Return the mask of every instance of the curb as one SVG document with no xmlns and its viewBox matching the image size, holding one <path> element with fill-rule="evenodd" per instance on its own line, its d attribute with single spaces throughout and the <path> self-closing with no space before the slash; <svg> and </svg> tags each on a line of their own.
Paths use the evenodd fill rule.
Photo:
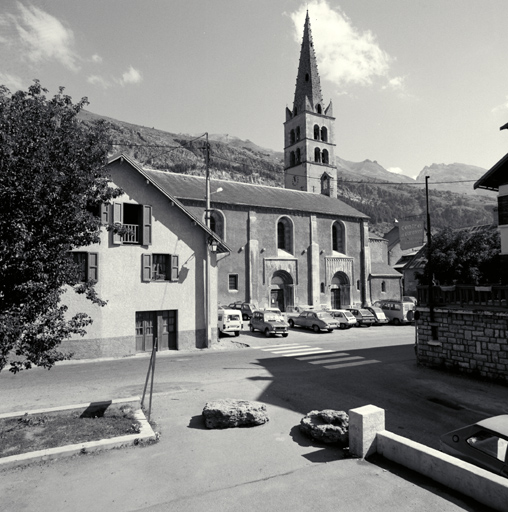
<svg viewBox="0 0 508 512">
<path fill-rule="evenodd" d="M 140 407 L 134 411 L 134 417 L 140 424 L 140 432 L 112 438 L 98 440 L 52 448 L 5 457 L 0 458 L 0 471 L 37 462 L 45 461 L 82 454 L 103 450 L 116 448 L 129 445 L 136 445 L 144 441 L 155 441 L 158 437 L 152 429 Z M 0 419 L 24 416 L 26 414 L 33 414 L 52 413 L 86 408 L 94 403 L 87 403 L 56 408 L 44 409 L 31 411 L 1 414 Z M 107 401 L 112 404 L 135 402 L 139 405 L 140 397 L 132 397 L 130 398 Z"/>
</svg>

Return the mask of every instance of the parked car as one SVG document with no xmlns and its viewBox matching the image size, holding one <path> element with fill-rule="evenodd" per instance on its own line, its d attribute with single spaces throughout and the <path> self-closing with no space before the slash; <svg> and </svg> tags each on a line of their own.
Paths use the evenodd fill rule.
<svg viewBox="0 0 508 512">
<path fill-rule="evenodd" d="M 302 312 L 307 311 L 315 310 L 315 306 L 305 305 L 298 305 L 294 306 L 288 306 L 286 309 L 286 314 L 288 318 L 295 317 L 299 316 Z"/>
<path fill-rule="evenodd" d="M 288 323 L 283 318 L 281 314 L 274 311 L 265 310 L 263 311 L 255 311 L 250 320 L 250 331 L 253 332 L 257 330 L 264 333 L 266 337 L 281 334 L 283 338 L 288 336 Z"/>
<path fill-rule="evenodd" d="M 414 306 L 418 305 L 417 304 L 417 298 L 413 296 L 403 296 L 402 299 L 403 301 L 408 302 L 413 302 Z"/>
<path fill-rule="evenodd" d="M 339 326 L 339 323 L 328 312 L 320 311 L 314 311 L 305 311 L 296 317 L 289 318 L 289 324 L 292 328 L 296 326 L 310 328 L 319 333 L 323 328 L 331 332 Z"/>
<path fill-rule="evenodd" d="M 508 414 L 505 414 L 489 418 L 445 434 L 440 437 L 441 450 L 456 457 L 508 478 Z"/>
<path fill-rule="evenodd" d="M 241 314 L 238 310 L 232 309 L 218 309 L 218 328 L 219 336 L 224 333 L 229 333 L 233 332 L 235 336 L 239 336 L 242 326 Z"/>
<path fill-rule="evenodd" d="M 379 307 L 382 309 L 389 321 L 396 325 L 405 324 L 410 323 L 414 321 L 414 305 L 412 302 L 408 302 L 395 300 L 383 300 L 374 303 L 374 306 Z"/>
<path fill-rule="evenodd" d="M 369 310 L 362 308 L 349 308 L 348 311 L 350 311 L 356 319 L 358 327 L 364 326 L 369 327 L 377 322 L 376 321 L 375 316 Z"/>
<path fill-rule="evenodd" d="M 327 311 L 327 312 L 331 314 L 339 324 L 339 329 L 348 329 L 356 325 L 357 321 L 353 314 L 349 311 L 340 309 L 332 309 Z"/>
<path fill-rule="evenodd" d="M 373 306 L 365 308 L 368 310 L 374 315 L 375 319 L 375 324 L 378 325 L 387 324 L 389 321 L 382 309 L 379 307 L 378 307 Z"/>
<path fill-rule="evenodd" d="M 243 320 L 249 320 L 252 316 L 254 312 L 258 309 L 256 305 L 252 303 L 238 301 L 227 306 L 230 309 L 236 309 L 241 311 Z"/>
</svg>

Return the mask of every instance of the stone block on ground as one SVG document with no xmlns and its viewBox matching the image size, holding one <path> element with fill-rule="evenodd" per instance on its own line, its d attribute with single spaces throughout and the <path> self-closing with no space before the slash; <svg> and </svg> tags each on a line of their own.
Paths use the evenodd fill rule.
<svg viewBox="0 0 508 512">
<path fill-rule="evenodd" d="M 235 427 L 247 427 L 260 425 L 266 423 L 269 419 L 267 412 L 266 405 L 260 402 L 234 399 L 221 399 L 206 403 L 202 413 L 207 428 L 214 429 L 218 428 L 221 429 Z"/>
<path fill-rule="evenodd" d="M 315 410 L 308 413 L 300 422 L 300 431 L 304 434 L 316 440 L 327 443 L 335 443 L 344 447 L 348 446 L 349 440 L 349 417 L 346 412 L 328 409 L 320 411 Z"/>
</svg>

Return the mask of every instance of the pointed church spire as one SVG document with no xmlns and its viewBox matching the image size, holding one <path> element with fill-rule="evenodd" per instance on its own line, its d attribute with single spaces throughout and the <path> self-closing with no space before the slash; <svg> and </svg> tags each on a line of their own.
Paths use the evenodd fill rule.
<svg viewBox="0 0 508 512">
<path fill-rule="evenodd" d="M 309 15 L 307 10 L 304 28 L 304 33 L 301 48 L 300 58 L 294 99 L 293 112 L 297 114 L 307 110 L 321 113 L 323 103 L 320 82 L 311 31 Z"/>
</svg>

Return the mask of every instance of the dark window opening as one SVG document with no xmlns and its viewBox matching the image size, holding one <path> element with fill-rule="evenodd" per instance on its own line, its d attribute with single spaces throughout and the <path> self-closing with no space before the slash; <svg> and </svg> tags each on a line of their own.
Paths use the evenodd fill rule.
<svg viewBox="0 0 508 512">
<path fill-rule="evenodd" d="M 294 166 L 296 161 L 295 158 L 295 152 L 291 152 L 290 155 L 290 166 Z"/>
<path fill-rule="evenodd" d="M 320 161 L 321 163 L 321 152 L 319 148 L 315 148 L 314 153 L 314 161 L 319 163 Z"/>
<path fill-rule="evenodd" d="M 238 274 L 229 274 L 228 279 L 228 290 L 233 291 L 238 291 Z"/>
<path fill-rule="evenodd" d="M 290 135 L 290 144 L 294 144 L 295 140 L 295 131 L 293 130 L 291 130 Z"/>
<path fill-rule="evenodd" d="M 283 222 L 278 222 L 277 229 L 277 248 L 285 250 L 286 248 L 286 244 L 285 246 L 286 241 L 285 236 L 285 226 Z"/>
<path fill-rule="evenodd" d="M 321 114 L 322 113 L 322 109 L 320 104 L 318 104 L 316 108 L 318 114 Z"/>
<path fill-rule="evenodd" d="M 320 130 L 318 125 L 315 125 L 314 128 L 314 140 L 319 140 L 319 136 Z"/>
<path fill-rule="evenodd" d="M 322 127 L 321 130 L 321 140 L 325 142 L 327 142 L 327 129 L 326 127 Z"/>
<path fill-rule="evenodd" d="M 305 81 L 308 82 L 310 77 L 309 78 L 309 74 L 307 72 L 305 75 Z"/>
<path fill-rule="evenodd" d="M 329 163 L 328 151 L 326 149 L 322 151 L 322 163 L 327 164 Z"/>
<path fill-rule="evenodd" d="M 301 152 L 300 148 L 297 148 L 296 153 L 296 164 L 300 164 L 301 162 Z"/>
<path fill-rule="evenodd" d="M 297 127 L 296 130 L 296 140 L 299 141 L 300 139 L 300 127 Z"/>
<path fill-rule="evenodd" d="M 343 226 L 339 222 L 335 222 L 332 227 L 332 250 L 338 252 L 345 253 L 344 242 L 344 233 Z"/>
</svg>

